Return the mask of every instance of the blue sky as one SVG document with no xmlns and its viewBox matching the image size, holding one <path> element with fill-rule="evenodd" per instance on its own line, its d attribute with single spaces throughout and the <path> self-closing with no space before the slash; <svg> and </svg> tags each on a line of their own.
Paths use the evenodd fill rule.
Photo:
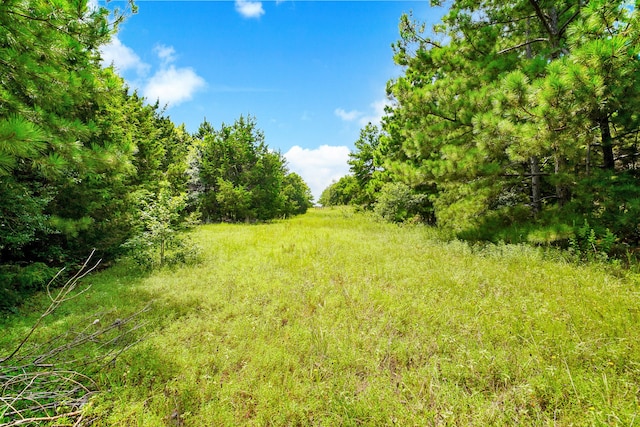
<svg viewBox="0 0 640 427">
<path fill-rule="evenodd" d="M 434 24 L 444 12 L 442 8 L 431 8 L 428 1 L 158 1 L 137 0 L 139 11 L 124 22 L 110 44 L 101 49 L 105 64 L 113 63 L 128 83 L 152 103 L 157 99 L 168 106 L 166 112 L 176 124 L 184 123 L 189 131 L 195 132 L 205 117 L 217 129 L 221 123 L 232 123 L 241 115 L 255 117 L 269 147 L 284 153 L 290 170 L 299 173 L 311 188 L 316 200 L 324 188 L 348 172 L 347 159 L 361 128 L 369 121 L 378 123 L 386 102 L 385 89 L 388 80 L 400 74 L 402 70 L 393 64 L 391 44 L 398 39 L 398 22 L 402 13 L 412 11 L 416 19 Z M 118 6 L 124 3 L 109 2 Z"/>
</svg>

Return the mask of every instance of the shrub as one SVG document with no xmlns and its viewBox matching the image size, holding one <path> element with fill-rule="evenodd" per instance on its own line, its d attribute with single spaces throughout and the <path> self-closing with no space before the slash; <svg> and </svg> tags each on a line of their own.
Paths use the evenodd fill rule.
<svg viewBox="0 0 640 427">
<path fill-rule="evenodd" d="M 405 184 L 398 182 L 384 184 L 381 189 L 374 207 L 374 213 L 382 219 L 392 222 L 402 222 L 413 219 L 417 217 L 421 219 L 425 216 L 423 215 L 427 202 L 427 196 L 422 194 L 414 194 L 410 188 Z"/>
<path fill-rule="evenodd" d="M 196 262 L 200 251 L 183 232 L 197 221 L 197 214 L 193 214 L 185 219 L 181 215 L 187 205 L 187 196 L 183 194 L 172 196 L 167 186 L 162 186 L 156 199 L 148 201 L 142 198 L 138 229 L 138 233 L 123 245 L 128 251 L 130 256 L 140 265 L 148 269 L 170 264 Z"/>
</svg>

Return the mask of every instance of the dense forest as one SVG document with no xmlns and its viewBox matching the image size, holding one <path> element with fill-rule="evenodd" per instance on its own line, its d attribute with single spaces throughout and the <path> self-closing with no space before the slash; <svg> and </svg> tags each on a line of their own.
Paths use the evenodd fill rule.
<svg viewBox="0 0 640 427">
<path fill-rule="evenodd" d="M 169 252 L 175 233 L 199 218 L 206 221 L 247 221 L 266 220 L 304 213 L 311 205 L 311 191 L 299 175 L 289 172 L 282 156 L 268 148 L 254 118 L 240 117 L 235 123 L 216 129 L 205 119 L 196 134 L 190 134 L 183 125 L 176 126 L 157 103 L 150 103 L 129 88 L 113 68 L 102 66 L 99 48 L 109 41 L 126 15 L 137 10 L 132 3 L 121 12 L 90 8 L 85 0 L 44 1 L 40 0 L 6 0 L 0 4 L 0 309 L 10 309 L 18 303 L 25 292 L 41 289 L 59 268 L 85 259 L 94 247 L 101 258 L 111 260 L 128 252 L 161 251 L 160 262 L 170 259 Z"/>
<path fill-rule="evenodd" d="M 392 102 L 380 127 L 369 125 L 362 130 L 350 160 L 351 174 L 330 185 L 319 200 L 324 205 L 351 203 L 376 212 L 391 221 L 417 220 L 439 225 L 463 238 L 569 245 L 579 250 L 607 255 L 624 253 L 640 244 L 640 198 L 638 134 L 640 130 L 640 33 L 638 4 L 618 0 L 564 1 L 522 0 L 507 2 L 485 0 L 481 1 L 453 1 L 443 19 L 430 31 L 407 14 L 400 19 L 400 40 L 393 45 L 395 63 L 403 68 L 403 75 L 389 82 L 386 90 Z"/>
</svg>

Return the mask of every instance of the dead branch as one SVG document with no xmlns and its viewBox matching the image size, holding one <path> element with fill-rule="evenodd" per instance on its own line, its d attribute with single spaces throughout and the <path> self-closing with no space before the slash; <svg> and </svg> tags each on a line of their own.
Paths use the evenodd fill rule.
<svg viewBox="0 0 640 427">
<path fill-rule="evenodd" d="M 0 364 L 4 363 L 16 355 L 38 327 L 43 319 L 54 311 L 61 304 L 79 295 L 69 296 L 69 295 L 77 286 L 79 281 L 87 275 L 97 267 L 102 260 L 99 260 L 91 267 L 87 269 L 88 264 L 95 253 L 95 248 L 78 272 L 62 286 L 56 297 L 52 297 L 51 292 L 51 286 L 65 269 L 63 268 L 55 275 L 47 285 L 46 290 L 51 302 L 49 306 L 39 318 L 27 334 L 11 354 L 0 360 Z"/>
<path fill-rule="evenodd" d="M 66 414 L 56 415 L 57 416 L 38 417 L 26 418 L 10 422 L 2 425 L 4 427 L 8 427 L 17 426 L 34 423 L 53 421 L 63 418 L 70 418 L 82 415 L 81 414 L 81 411 L 75 411 Z"/>
<path fill-rule="evenodd" d="M 111 320 L 113 313 L 100 313 L 81 320 L 79 324 L 39 345 L 26 345 L 44 318 L 54 312 L 57 307 L 87 291 L 90 286 L 78 291 L 79 282 L 96 269 L 100 261 L 91 264 L 92 252 L 78 272 L 53 294 L 51 288 L 57 278 L 63 273 L 61 269 L 47 286 L 47 293 L 51 302 L 26 335 L 9 355 L 0 360 L 0 427 L 28 425 L 67 419 L 70 425 L 79 426 L 88 423 L 82 417 L 82 409 L 99 389 L 92 376 L 106 367 L 112 365 L 123 352 L 140 342 L 145 336 L 143 329 L 146 323 L 139 321 L 140 315 L 150 309 L 150 304 L 127 317 Z"/>
</svg>

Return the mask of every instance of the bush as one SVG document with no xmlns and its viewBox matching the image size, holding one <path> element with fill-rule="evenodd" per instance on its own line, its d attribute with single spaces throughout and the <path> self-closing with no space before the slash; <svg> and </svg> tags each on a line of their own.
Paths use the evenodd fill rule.
<svg viewBox="0 0 640 427">
<path fill-rule="evenodd" d="M 570 238 L 570 249 L 584 259 L 589 260 L 606 260 L 609 256 L 618 238 L 608 228 L 603 231 L 597 231 L 591 226 L 586 218 L 583 225 L 575 228 L 575 233 L 574 237 Z"/>
<path fill-rule="evenodd" d="M 128 250 L 130 256 L 140 265 L 147 269 L 173 264 L 194 262 L 198 259 L 199 251 L 197 246 L 191 242 L 183 232 L 197 221 L 197 214 L 193 214 L 187 218 L 180 216 L 185 209 L 188 197 L 184 194 L 172 196 L 168 187 L 163 186 L 155 200 L 142 200 L 138 229 L 138 233 L 122 246 Z"/>
<path fill-rule="evenodd" d="M 381 218 L 387 221 L 394 222 L 402 222 L 416 218 L 423 219 L 424 217 L 425 206 L 428 208 L 427 196 L 422 194 L 414 194 L 410 188 L 405 184 L 398 182 L 384 184 L 381 189 L 374 207 L 374 213 Z"/>
<path fill-rule="evenodd" d="M 640 186 L 637 178 L 632 171 L 620 173 L 616 173 L 612 171 L 600 171 L 580 181 L 575 192 L 575 196 L 568 208 L 576 214 L 585 218 L 598 235 L 605 236 L 607 228 L 611 233 L 624 238 L 625 243 L 636 246 L 640 243 Z"/>
</svg>

